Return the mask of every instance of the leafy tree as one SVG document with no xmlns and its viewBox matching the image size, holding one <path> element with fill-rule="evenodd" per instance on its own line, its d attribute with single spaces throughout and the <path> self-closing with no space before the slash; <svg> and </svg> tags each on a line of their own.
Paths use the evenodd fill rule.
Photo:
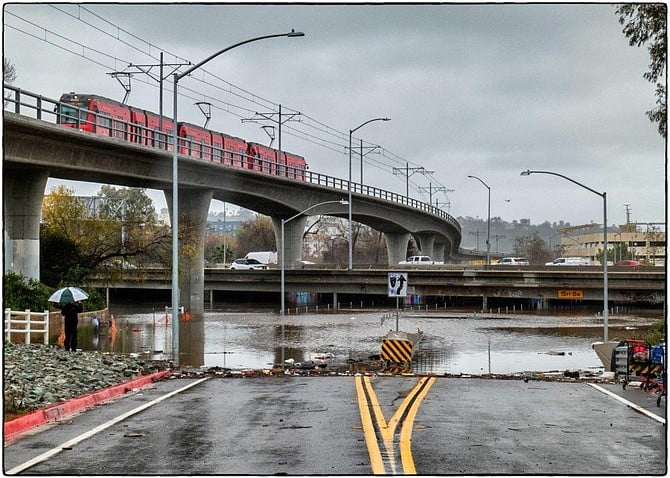
<svg viewBox="0 0 670 478">
<path fill-rule="evenodd" d="M 529 261 L 530 264 L 544 264 L 552 259 L 552 254 L 544 240 L 540 238 L 539 234 L 536 232 L 521 236 L 519 236 L 515 239 L 514 252 L 517 255 L 526 257 Z"/>
<path fill-rule="evenodd" d="M 13 272 L 10 272 L 3 277 L 3 308 L 10 308 L 11 310 L 20 311 L 28 309 L 32 311 L 38 311 L 49 310 L 49 305 L 48 298 L 51 294 L 51 290 L 43 284 L 35 280 Z"/>
<path fill-rule="evenodd" d="M 608 259 L 613 262 L 615 262 L 626 259 L 633 259 L 632 254 L 628 248 L 628 245 L 624 242 L 616 242 L 612 244 L 612 248 L 608 250 Z M 602 259 L 602 251 L 599 251 L 600 255 L 599 259 Z"/>
<path fill-rule="evenodd" d="M 620 5 L 615 12 L 619 15 L 619 23 L 624 25 L 623 32 L 629 39 L 630 46 L 641 46 L 647 43 L 650 56 L 649 71 L 642 76 L 656 86 L 657 107 L 646 113 L 652 122 L 658 123 L 658 131 L 663 137 L 667 137 L 667 105 L 665 84 L 661 79 L 665 71 L 666 65 L 667 35 L 667 7 L 665 3 L 632 3 Z"/>
<path fill-rule="evenodd" d="M 40 241 L 40 277 L 42 282 L 52 287 L 57 287 L 60 283 L 65 282 L 73 284 L 80 282 L 75 281 L 70 272 L 76 270 L 80 261 L 80 256 L 79 247 L 72 241 L 60 235 L 54 233 L 46 232 L 43 223 Z"/>
<path fill-rule="evenodd" d="M 660 320 L 653 325 L 645 339 L 652 345 L 655 345 L 660 343 L 665 342 L 665 320 Z"/>
<path fill-rule="evenodd" d="M 146 194 L 144 189 L 132 188 L 117 188 L 104 184 L 97 196 L 99 200 L 99 208 L 96 212 L 96 218 L 102 224 L 107 224 L 110 238 L 106 248 L 101 250 L 101 260 L 106 261 L 115 260 L 122 263 L 130 260 L 136 264 L 161 262 L 168 263 L 170 255 L 171 233 L 168 228 L 158 223 L 156 212 L 152 201 Z"/>
<path fill-rule="evenodd" d="M 104 185 L 96 201 L 85 200 L 74 196 L 74 191 L 64 186 L 59 186 L 43 199 L 41 233 L 41 251 L 43 279 L 48 285 L 54 286 L 66 279 L 70 285 L 80 284 L 93 269 L 109 270 L 103 266 L 124 266 L 130 258 L 137 262 L 155 262 L 166 261 L 169 257 L 170 233 L 166 227 L 158 225 L 152 203 L 142 190 L 120 190 Z"/>
<path fill-rule="evenodd" d="M 277 247 L 272 223 L 269 217 L 260 215 L 253 219 L 246 222 L 237 229 L 235 237 L 237 247 L 235 251 L 238 257 L 244 257 L 248 252 L 255 251 L 275 251 Z"/>
<path fill-rule="evenodd" d="M 77 242 L 75 231 L 79 230 L 79 223 L 85 212 L 85 208 L 74 196 L 74 190 L 63 186 L 58 186 L 48 195 L 44 197 L 42 207 L 42 218 L 40 236 L 40 276 L 44 283 L 52 287 L 57 287 L 61 282 L 66 281 L 73 285 L 79 284 L 72 275 L 81 275 L 73 272 L 84 263 L 81 250 L 81 245 Z"/>
<path fill-rule="evenodd" d="M 204 253 L 206 262 L 215 263 L 225 263 L 235 258 L 234 257 L 235 251 L 233 246 L 234 239 L 231 238 L 224 234 L 210 234 L 205 237 Z"/>
</svg>

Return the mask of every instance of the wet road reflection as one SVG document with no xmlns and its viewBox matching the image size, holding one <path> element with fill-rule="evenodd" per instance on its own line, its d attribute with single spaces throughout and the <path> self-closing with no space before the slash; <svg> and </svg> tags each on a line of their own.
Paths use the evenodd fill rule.
<svg viewBox="0 0 670 478">
<path fill-rule="evenodd" d="M 425 335 L 414 361 L 413 371 L 420 373 L 451 374 L 513 373 L 534 370 L 598 369 L 601 365 L 589 344 L 602 338 L 602 320 L 592 316 L 560 316 L 521 314 L 483 315 L 470 312 L 453 313 L 408 311 L 401 314 L 400 330 L 414 331 L 418 328 L 424 331 Z M 380 322 L 384 311 L 289 315 L 284 318 L 284 341 L 282 345 L 280 316 L 274 313 L 260 311 L 256 312 L 207 312 L 203 320 L 186 320 L 180 324 L 181 364 L 195 366 L 264 369 L 281 362 L 283 345 L 285 358 L 296 362 L 309 360 L 316 355 L 331 354 L 337 362 L 362 360 L 379 353 L 381 339 L 393 324 Z M 97 334 L 84 323 L 79 328 L 79 344 L 85 350 L 93 350 L 143 354 L 153 358 L 169 358 L 171 354 L 171 325 L 152 313 L 129 313 L 116 316 L 116 334 L 103 327 Z M 609 335 L 611 339 L 638 337 L 642 335 L 658 317 L 610 316 Z"/>
</svg>

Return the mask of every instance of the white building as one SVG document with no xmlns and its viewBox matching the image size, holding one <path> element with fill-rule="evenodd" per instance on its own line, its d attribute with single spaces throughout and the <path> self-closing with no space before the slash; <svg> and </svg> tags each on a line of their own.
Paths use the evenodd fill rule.
<svg viewBox="0 0 670 478">
<path fill-rule="evenodd" d="M 622 258 L 616 256 L 618 249 L 617 244 L 623 244 L 634 260 L 646 264 L 658 266 L 665 266 L 666 258 L 666 224 L 657 222 L 651 223 L 631 222 L 620 226 L 608 228 L 608 263 L 615 263 Z M 561 229 L 562 234 L 560 242 L 560 255 L 567 256 L 589 257 L 592 261 L 597 263 L 599 253 L 603 248 L 604 237 L 602 227 L 596 224 L 587 224 Z"/>
</svg>

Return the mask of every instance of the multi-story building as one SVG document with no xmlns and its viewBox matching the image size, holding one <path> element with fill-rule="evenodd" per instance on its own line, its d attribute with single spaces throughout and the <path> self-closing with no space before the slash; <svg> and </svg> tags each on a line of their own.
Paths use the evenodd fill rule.
<svg viewBox="0 0 670 478">
<path fill-rule="evenodd" d="M 666 260 L 666 224 L 657 222 L 630 222 L 621 226 L 608 228 L 608 263 L 615 263 L 623 258 L 615 256 L 622 250 L 628 251 L 629 257 L 644 264 L 659 266 L 665 266 Z M 599 255 L 603 248 L 604 238 L 602 226 L 595 224 L 585 224 L 561 229 L 560 256 L 570 256 L 589 257 L 593 262 L 598 263 Z"/>
</svg>

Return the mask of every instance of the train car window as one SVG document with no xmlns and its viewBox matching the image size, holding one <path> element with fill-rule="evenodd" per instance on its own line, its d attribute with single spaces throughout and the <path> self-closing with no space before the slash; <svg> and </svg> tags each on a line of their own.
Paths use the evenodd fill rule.
<svg viewBox="0 0 670 478">
<path fill-rule="evenodd" d="M 214 143 L 213 152 L 213 158 L 216 162 L 221 163 L 222 161 L 222 144 L 218 143 Z"/>
<path fill-rule="evenodd" d="M 138 123 L 131 123 L 130 132 L 130 141 L 135 142 L 141 144 L 145 144 L 145 134 L 142 125 Z"/>
<path fill-rule="evenodd" d="M 100 127 L 108 129 L 111 129 L 112 125 L 112 121 L 111 116 L 108 115 L 103 113 L 101 113 L 97 115 L 97 123 Z"/>
<path fill-rule="evenodd" d="M 194 145 L 194 137 L 190 135 L 187 135 L 188 141 L 188 153 L 189 155 L 195 150 Z"/>
<path fill-rule="evenodd" d="M 113 122 L 114 131 L 113 132 L 113 137 L 121 139 L 125 139 L 127 136 L 127 124 L 124 122 L 117 119 L 116 118 Z"/>
</svg>

